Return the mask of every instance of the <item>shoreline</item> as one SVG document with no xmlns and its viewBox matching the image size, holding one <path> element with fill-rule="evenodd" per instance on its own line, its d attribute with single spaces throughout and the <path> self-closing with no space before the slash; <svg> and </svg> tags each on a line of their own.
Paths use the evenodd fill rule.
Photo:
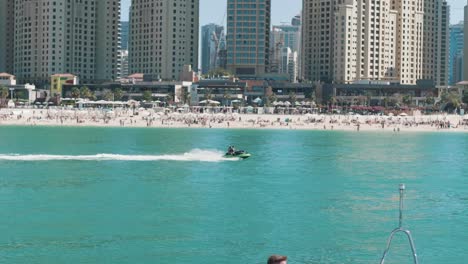
<svg viewBox="0 0 468 264">
<path fill-rule="evenodd" d="M 0 109 L 0 126 L 43 127 L 100 127 L 123 128 L 168 128 L 217 129 L 252 130 L 294 130 L 317 131 L 373 132 L 396 133 L 401 132 L 468 133 L 468 115 L 463 116 L 453 115 L 404 116 L 352 115 L 321 115 L 317 114 L 295 115 L 265 115 L 221 113 L 212 114 L 202 113 L 157 113 L 151 110 L 141 110 L 134 115 L 133 111 L 126 109 L 114 109 L 114 111 L 99 109 L 87 109 L 83 110 L 73 109 L 46 109 L 42 110 L 32 109 Z"/>
</svg>

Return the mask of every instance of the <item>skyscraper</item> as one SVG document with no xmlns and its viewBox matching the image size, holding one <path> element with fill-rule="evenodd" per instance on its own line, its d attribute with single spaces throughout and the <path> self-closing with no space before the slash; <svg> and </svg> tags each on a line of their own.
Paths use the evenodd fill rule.
<svg viewBox="0 0 468 264">
<path fill-rule="evenodd" d="M 333 78 L 333 65 L 334 24 L 334 19 L 335 1 L 329 0 L 318 1 L 314 0 L 303 0 L 302 31 L 302 74 L 305 80 L 317 81 L 332 82 Z"/>
<path fill-rule="evenodd" d="M 130 10 L 130 21 L 131 27 L 129 37 L 129 74 L 141 73 L 165 80 L 177 80 L 185 65 L 190 65 L 194 69 L 198 69 L 198 40 L 199 18 L 199 0 L 132 0 L 132 4 Z"/>
<path fill-rule="evenodd" d="M 450 10 L 445 0 L 424 0 L 424 24 L 423 55 L 423 79 L 431 80 L 438 86 L 446 86 L 449 82 L 449 32 Z"/>
<path fill-rule="evenodd" d="M 448 20 L 448 8 L 445 1 L 435 0 L 394 1 L 390 0 L 373 1 L 353 0 L 334 1 L 330 0 L 323 1 L 305 0 L 303 7 L 304 16 L 303 25 L 303 74 L 306 79 L 313 81 L 344 83 L 351 83 L 362 80 L 398 82 L 402 84 L 416 84 L 417 80 L 430 79 L 441 86 L 446 82 L 448 51 L 448 32 L 446 28 Z M 433 36 L 432 42 L 428 42 L 429 36 Z"/>
<path fill-rule="evenodd" d="M 463 80 L 468 80 L 468 55 L 465 56 L 465 54 L 468 54 L 468 34 L 464 34 L 464 49 L 463 68 Z M 464 28 L 467 28 L 468 30 L 468 4 L 467 4 L 464 9 Z"/>
<path fill-rule="evenodd" d="M 27 82 L 42 84 L 48 83 L 51 75 L 58 73 L 69 73 L 77 75 L 82 80 L 92 82 L 106 81 L 117 79 L 119 75 L 119 46 L 120 0 L 90 0 L 82 2 L 70 1 L 56 1 L 38 0 L 36 1 L 15 1 L 14 8 L 15 19 L 14 24 L 15 31 L 14 38 L 14 73 L 20 82 Z"/>
<path fill-rule="evenodd" d="M 463 80 L 462 67 L 462 63 L 464 42 L 464 25 L 462 21 L 458 24 L 450 26 L 450 45 L 449 68 L 449 85 L 453 85 Z"/>
<path fill-rule="evenodd" d="M 270 50 L 272 55 L 270 61 L 270 68 L 271 72 L 275 72 L 282 73 L 288 72 L 288 70 L 281 67 L 283 64 L 280 60 L 281 54 L 285 52 L 284 48 L 289 48 L 292 53 L 296 53 L 298 58 L 302 57 L 301 56 L 301 17 L 298 15 L 292 19 L 291 25 L 274 25 L 271 33 L 271 37 Z M 295 72 L 294 76 L 298 77 L 298 72 Z M 294 66 L 299 68 L 299 65 Z M 294 60 L 298 63 L 300 61 Z M 295 80 L 296 78 L 292 79 Z"/>
<path fill-rule="evenodd" d="M 271 9 L 271 0 L 228 0 L 227 11 L 227 68 L 236 75 L 241 75 L 254 76 L 263 74 L 268 71 L 269 65 L 269 53 Z"/>
<path fill-rule="evenodd" d="M 211 70 L 217 68 L 218 56 L 219 56 L 220 42 L 222 41 L 224 28 L 225 27 L 214 24 L 209 24 L 202 27 L 201 44 L 202 45 L 201 49 L 201 69 L 203 74 L 207 74 Z"/>
<path fill-rule="evenodd" d="M 2 0 L 0 3 L 0 73 L 5 72 L 13 74 L 13 67 L 14 59 L 13 61 L 14 49 L 14 12 L 14 0 Z"/>
<path fill-rule="evenodd" d="M 122 21 L 121 24 L 121 50 L 128 50 L 129 31 L 129 22 L 127 21 Z"/>
</svg>

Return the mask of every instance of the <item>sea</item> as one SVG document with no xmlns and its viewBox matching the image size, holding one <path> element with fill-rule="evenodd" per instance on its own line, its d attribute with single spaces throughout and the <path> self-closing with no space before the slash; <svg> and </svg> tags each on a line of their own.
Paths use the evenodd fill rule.
<svg viewBox="0 0 468 264">
<path fill-rule="evenodd" d="M 146 263 L 180 263 L 211 264 L 266 263 L 268 256 L 275 254 L 288 255 L 288 263 L 361 264 L 379 263 L 391 231 L 399 225 L 399 183 L 405 183 L 403 228 L 410 230 L 415 243 L 420 264 L 460 264 L 468 262 L 468 133 L 418 133 L 263 130 L 104 128 L 16 127 L 0 127 L 0 263 L 48 264 L 53 263 L 110 263 L 115 264 Z M 407 238 L 400 234 L 395 236 L 385 263 L 414 263 Z M 222 156 L 230 144 L 253 155 L 248 160 L 226 159 Z"/>
</svg>

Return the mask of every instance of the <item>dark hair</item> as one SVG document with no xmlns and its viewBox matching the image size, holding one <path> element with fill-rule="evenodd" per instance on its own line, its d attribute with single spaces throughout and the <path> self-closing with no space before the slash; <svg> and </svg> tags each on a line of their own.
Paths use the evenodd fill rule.
<svg viewBox="0 0 468 264">
<path fill-rule="evenodd" d="M 283 261 L 286 261 L 287 260 L 287 256 L 275 255 L 273 255 L 269 257 L 268 260 L 267 264 L 278 264 Z"/>
</svg>

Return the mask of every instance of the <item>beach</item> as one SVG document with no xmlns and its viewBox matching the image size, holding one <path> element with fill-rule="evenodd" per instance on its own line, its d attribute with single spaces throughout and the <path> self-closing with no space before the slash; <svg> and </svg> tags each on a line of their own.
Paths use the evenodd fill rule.
<svg viewBox="0 0 468 264">
<path fill-rule="evenodd" d="M 111 109 L 0 109 L 0 126 L 42 126 L 113 127 L 142 127 L 165 128 L 208 128 L 241 129 L 277 129 L 358 131 L 417 132 L 468 132 L 468 116 L 450 115 L 445 114 L 409 116 L 361 115 L 335 115 L 321 114 L 287 115 L 263 114 L 265 115 L 229 113 L 204 113 L 156 112 L 152 109 L 148 110 L 144 109 L 134 110 L 126 108 Z"/>
</svg>

